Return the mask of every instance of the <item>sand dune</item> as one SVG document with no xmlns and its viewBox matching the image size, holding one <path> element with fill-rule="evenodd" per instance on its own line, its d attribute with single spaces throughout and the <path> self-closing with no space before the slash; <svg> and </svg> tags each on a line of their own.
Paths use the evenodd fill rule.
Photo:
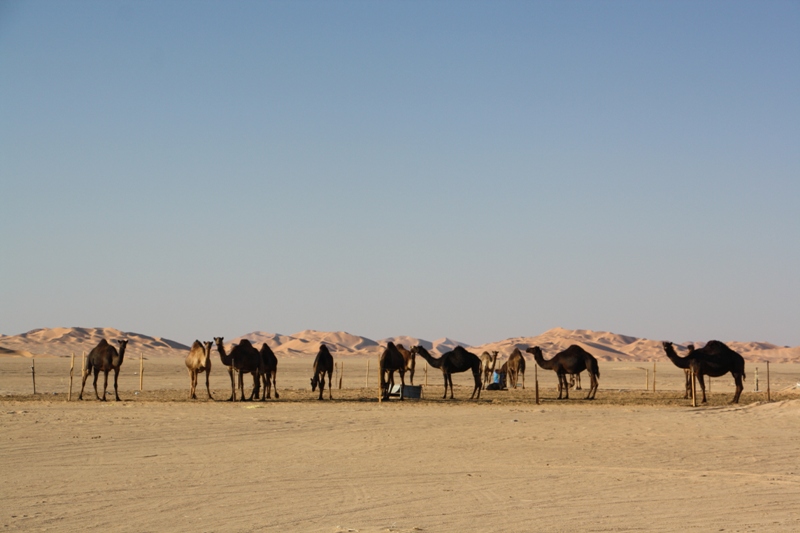
<svg viewBox="0 0 800 533">
<path fill-rule="evenodd" d="M 389 341 L 409 347 L 419 344 L 435 354 L 440 354 L 462 345 L 479 355 L 483 351 L 499 351 L 501 362 L 516 348 L 524 352 L 529 346 L 540 346 L 546 357 L 550 357 L 576 343 L 603 361 L 635 362 L 640 361 L 661 361 L 666 360 L 660 340 L 653 340 L 600 331 L 554 328 L 536 336 L 512 338 L 471 347 L 466 344 L 446 337 L 431 341 L 409 336 L 388 337 L 379 341 L 345 332 L 328 332 L 305 330 L 289 335 L 257 331 L 231 339 L 225 344 L 229 347 L 246 338 L 257 347 L 266 342 L 279 357 L 308 357 L 316 354 L 320 344 L 324 342 L 337 357 L 366 356 L 378 356 Z M 188 346 L 172 340 L 109 328 L 52 328 L 33 330 L 24 334 L 12 336 L 0 336 L 1 355 L 42 356 L 46 355 L 65 356 L 91 350 L 103 338 L 110 339 L 127 338 L 131 341 L 128 346 L 129 353 L 143 353 L 145 357 L 172 356 L 184 356 Z M 725 342 L 746 359 L 753 362 L 790 363 L 800 362 L 800 347 L 782 347 L 766 342 L 734 342 Z M 685 354 L 688 341 L 674 345 L 680 355 Z M 705 342 L 695 341 L 695 345 L 700 348 Z"/>
</svg>

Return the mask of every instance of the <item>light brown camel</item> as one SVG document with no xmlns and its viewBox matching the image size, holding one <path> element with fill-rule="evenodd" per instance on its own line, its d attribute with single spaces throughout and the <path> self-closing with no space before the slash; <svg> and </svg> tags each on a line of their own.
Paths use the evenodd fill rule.
<svg viewBox="0 0 800 533">
<path fill-rule="evenodd" d="M 241 401 L 245 401 L 244 394 L 244 389 L 243 374 L 250 373 L 253 378 L 253 389 L 248 400 L 258 397 L 260 385 L 260 376 L 263 372 L 263 365 L 260 353 L 252 345 L 250 341 L 246 339 L 242 339 L 239 344 L 232 346 L 230 355 L 227 354 L 223 343 L 223 337 L 215 337 L 214 339 L 222 362 L 228 369 L 231 380 L 231 396 L 228 401 L 234 401 L 236 387 L 234 383 L 234 370 L 239 371 L 238 384 L 241 396 Z"/>
<path fill-rule="evenodd" d="M 599 370 L 597 359 L 578 345 L 571 345 L 570 347 L 554 356 L 549 361 L 543 358 L 542 350 L 537 346 L 529 348 L 525 351 L 532 354 L 537 364 L 544 369 L 554 370 L 557 374 L 559 382 L 558 387 L 559 394 L 558 399 L 562 399 L 562 390 L 565 399 L 569 399 L 569 389 L 566 374 L 578 374 L 584 370 L 588 370 L 591 380 L 590 390 L 585 399 L 594 400 L 598 386 Z"/>
<path fill-rule="evenodd" d="M 190 399 L 197 399 L 196 393 L 196 389 L 199 373 L 205 373 L 206 386 L 209 399 L 213 399 L 209 386 L 209 378 L 211 367 L 211 359 L 210 355 L 213 342 L 207 341 L 202 342 L 195 340 L 185 361 L 190 378 Z"/>
<path fill-rule="evenodd" d="M 409 374 L 410 384 L 413 385 L 413 379 L 415 371 L 415 355 L 409 350 L 404 347 L 403 344 L 397 344 L 396 347 L 400 352 L 405 360 L 406 370 Z"/>
<path fill-rule="evenodd" d="M 390 341 L 382 353 L 379 360 L 380 386 L 379 401 L 388 400 L 391 389 L 394 385 L 394 375 L 395 371 L 399 372 L 401 381 L 400 394 L 400 400 L 403 401 L 403 394 L 405 385 L 406 359 L 396 346 Z"/>
<path fill-rule="evenodd" d="M 120 401 L 118 393 L 118 376 L 120 368 L 124 358 L 124 354 L 128 340 L 124 339 L 117 341 L 120 347 L 119 352 L 104 339 L 102 339 L 95 348 L 92 349 L 86 360 L 82 378 L 82 386 L 79 400 L 82 400 L 85 384 L 90 373 L 94 373 L 93 383 L 97 399 L 102 401 L 106 401 L 106 397 L 108 381 L 108 374 L 113 368 L 114 372 L 114 388 L 116 401 Z M 101 399 L 98 393 L 97 386 L 98 375 L 101 370 L 104 374 L 104 393 Z"/>
<path fill-rule="evenodd" d="M 473 375 L 475 385 L 470 399 L 479 399 L 482 386 L 480 373 L 481 367 L 481 362 L 479 357 L 460 346 L 456 346 L 454 350 L 445 353 L 438 359 L 433 357 L 421 346 L 416 346 L 412 348 L 412 353 L 418 354 L 424 359 L 433 367 L 441 370 L 444 378 L 444 394 L 443 399 L 446 399 L 448 386 L 449 386 L 451 395 L 449 399 L 453 399 L 453 395 L 452 374 L 471 370 Z"/>
<path fill-rule="evenodd" d="M 731 403 L 738 403 L 740 395 L 743 389 L 743 381 L 745 377 L 745 363 L 743 357 L 720 341 L 710 340 L 703 348 L 691 350 L 685 358 L 677 355 L 671 342 L 662 342 L 667 357 L 678 367 L 687 369 L 696 376 L 701 386 L 703 397 L 702 402 L 707 403 L 704 376 L 715 377 L 720 377 L 730 372 L 734 378 L 736 389 L 734 397 Z"/>
<path fill-rule="evenodd" d="M 331 389 L 333 388 L 333 383 L 332 376 L 334 365 L 333 357 L 326 345 L 322 342 L 313 364 L 314 373 L 311 379 L 312 392 L 319 386 L 319 400 L 323 400 L 323 392 L 325 385 L 325 374 L 328 373 L 329 387 L 329 399 L 332 399 Z"/>
<path fill-rule="evenodd" d="M 525 389 L 524 381 L 524 377 L 526 366 L 526 362 L 524 357 L 519 349 L 516 347 L 506 362 L 507 374 L 507 381 L 510 388 L 516 388 L 519 375 L 522 375 L 522 388 Z"/>
<path fill-rule="evenodd" d="M 492 377 L 496 369 L 496 364 L 499 353 L 498 351 L 492 351 L 491 355 L 486 350 L 480 355 L 481 365 L 482 385 L 484 389 L 491 383 Z"/>
<path fill-rule="evenodd" d="M 278 362 L 277 358 L 269 346 L 263 342 L 260 352 L 262 359 L 263 367 L 262 382 L 263 380 L 262 400 L 267 399 L 271 399 L 271 393 L 273 386 L 275 390 L 275 398 L 279 399 L 276 383 L 277 366 Z"/>
<path fill-rule="evenodd" d="M 574 388 L 576 390 L 582 390 L 580 373 L 576 374 L 569 374 L 569 386 L 570 388 Z"/>
</svg>

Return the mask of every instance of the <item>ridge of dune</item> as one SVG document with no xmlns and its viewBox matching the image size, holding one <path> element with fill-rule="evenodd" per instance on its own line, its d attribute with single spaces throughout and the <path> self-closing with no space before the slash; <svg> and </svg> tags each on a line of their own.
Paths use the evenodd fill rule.
<svg viewBox="0 0 800 533">
<path fill-rule="evenodd" d="M 409 347 L 421 345 L 433 353 L 441 354 L 462 345 L 474 353 L 498 351 L 502 360 L 517 348 L 524 354 L 529 346 L 541 346 L 546 359 L 574 344 L 579 345 L 602 361 L 667 361 L 661 341 L 618 334 L 610 332 L 581 329 L 572 330 L 556 327 L 535 336 L 520 336 L 473 346 L 445 337 L 430 341 L 410 336 L 387 337 L 378 341 L 342 331 L 327 332 L 308 329 L 289 335 L 256 331 L 237 337 L 226 343 L 229 347 L 246 338 L 257 348 L 265 342 L 278 356 L 314 356 L 323 341 L 336 356 L 375 356 L 380 354 L 389 341 Z M 90 351 L 103 337 L 109 341 L 125 337 L 129 339 L 128 354 L 142 354 L 146 357 L 159 356 L 184 356 L 189 347 L 173 340 L 131 332 L 124 332 L 115 328 L 59 327 L 35 329 L 18 335 L 0 334 L 2 342 L 1 356 L 66 356 Z M 800 363 L 800 347 L 779 346 L 768 342 L 723 341 L 750 362 Z M 687 342 L 674 345 L 679 354 L 685 355 Z M 693 342 L 699 349 L 705 342 Z"/>
</svg>

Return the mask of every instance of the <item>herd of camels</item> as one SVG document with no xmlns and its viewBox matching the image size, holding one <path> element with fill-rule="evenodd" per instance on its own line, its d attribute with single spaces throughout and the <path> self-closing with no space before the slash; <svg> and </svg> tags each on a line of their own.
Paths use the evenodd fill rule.
<svg viewBox="0 0 800 533">
<path fill-rule="evenodd" d="M 415 346 L 408 350 L 402 345 L 389 342 L 379 359 L 380 387 L 379 398 L 386 401 L 394 385 L 394 372 L 400 375 L 400 399 L 404 399 L 405 373 L 409 372 L 409 382 L 413 385 L 416 355 L 420 356 L 432 367 L 441 370 L 444 380 L 444 400 L 449 389 L 453 400 L 452 374 L 471 371 L 474 379 L 474 387 L 470 399 L 480 399 L 481 389 L 504 388 L 505 383 L 515 389 L 520 377 L 523 389 L 526 360 L 517 347 L 498 371 L 496 367 L 499 352 L 484 352 L 480 357 L 460 346 L 435 358 L 423 346 Z M 215 343 L 222 364 L 227 368 L 231 381 L 231 401 L 235 399 L 236 389 L 234 374 L 238 372 L 238 388 L 244 401 L 244 374 L 252 374 L 253 388 L 249 399 L 271 399 L 273 387 L 275 398 L 279 398 L 276 383 L 278 359 L 265 342 L 258 351 L 247 338 L 232 346 L 229 354 L 225 349 L 222 337 L 215 337 L 213 342 L 194 342 L 185 360 L 190 378 L 190 399 L 195 399 L 198 375 L 204 372 L 208 397 L 213 400 L 209 386 L 212 347 Z M 668 358 L 686 373 L 686 393 L 684 398 L 688 398 L 693 374 L 698 378 L 702 392 L 702 402 L 707 403 L 704 376 L 719 377 L 730 372 L 734 378 L 736 390 L 732 403 L 738 403 L 745 377 L 745 363 L 743 357 L 718 340 L 711 340 L 700 350 L 688 345 L 689 353 L 684 357 L 678 356 L 671 342 L 663 342 L 663 348 Z M 558 379 L 558 399 L 568 399 L 570 386 L 580 390 L 580 375 L 584 370 L 588 371 L 591 383 L 586 399 L 594 399 L 598 387 L 599 369 L 597 359 L 578 345 L 573 345 L 547 360 L 539 346 L 526 348 L 540 368 L 556 371 Z M 114 371 L 114 388 L 116 401 L 120 400 L 117 387 L 118 376 L 128 341 L 124 339 L 118 341 L 119 351 L 104 339 L 88 354 L 83 371 L 80 401 L 90 374 L 94 374 L 93 383 L 97 399 L 106 401 L 109 371 Z M 323 399 L 326 373 L 328 378 L 329 399 L 332 399 L 333 356 L 323 342 L 314 361 L 311 382 L 312 392 L 319 389 L 319 400 Z M 100 397 L 97 387 L 99 372 L 104 372 L 104 395 Z M 493 376 L 499 376 L 499 382 L 491 382 Z"/>
</svg>

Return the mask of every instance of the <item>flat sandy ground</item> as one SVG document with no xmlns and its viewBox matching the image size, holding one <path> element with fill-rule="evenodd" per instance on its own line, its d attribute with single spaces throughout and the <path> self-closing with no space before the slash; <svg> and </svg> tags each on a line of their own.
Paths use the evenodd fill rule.
<svg viewBox="0 0 800 533">
<path fill-rule="evenodd" d="M 30 359 L 8 357 L 0 359 L 0 531 L 402 531 L 800 531 L 800 400 L 795 390 L 784 390 L 800 381 L 800 365 L 771 365 L 772 403 L 765 403 L 765 394 L 753 392 L 756 365 L 759 369 L 762 391 L 766 387 L 765 365 L 748 364 L 746 391 L 739 406 L 727 406 L 733 390 L 731 377 L 713 380 L 710 406 L 694 409 L 682 396 L 682 374 L 667 362 L 657 363 L 657 393 L 644 391 L 647 364 L 602 363 L 598 400 L 589 403 L 576 391 L 569 401 L 555 401 L 555 374 L 540 371 L 542 405 L 533 402 L 533 369 L 530 361 L 525 390 L 483 392 L 480 402 L 469 401 L 469 377 L 458 376 L 455 401 L 442 401 L 441 374 L 430 372 L 423 400 L 377 403 L 375 363 L 366 389 L 366 360 L 346 360 L 342 390 L 334 389 L 334 401 L 317 402 L 308 385 L 311 359 L 280 360 L 278 382 L 281 399 L 264 402 L 209 402 L 201 385 L 197 401 L 187 401 L 188 379 L 181 359 L 145 360 L 144 391 L 138 395 L 138 357 L 126 358 L 120 378 L 121 402 L 97 402 L 89 382 L 85 401 L 75 401 L 80 385 L 76 376 L 72 402 L 66 403 L 69 360 L 54 358 L 36 360 L 37 395 L 31 395 Z M 229 378 L 218 362 L 211 376 L 212 393 L 220 399 L 229 397 Z M 414 380 L 424 384 L 423 364 Z"/>
</svg>

